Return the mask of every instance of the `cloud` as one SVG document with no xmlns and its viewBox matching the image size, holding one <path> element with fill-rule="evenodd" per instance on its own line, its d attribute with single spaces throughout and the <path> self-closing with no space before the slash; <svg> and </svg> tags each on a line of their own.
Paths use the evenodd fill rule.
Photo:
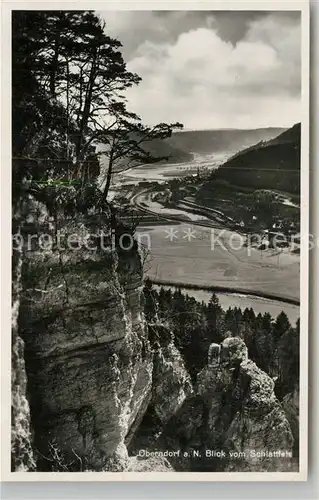
<svg viewBox="0 0 319 500">
<path fill-rule="evenodd" d="M 147 123 L 180 121 L 188 128 L 245 128 L 263 126 L 289 126 L 300 119 L 301 40 L 300 33 L 300 18 L 294 13 L 243 13 L 234 12 L 212 13 L 186 13 L 181 11 L 172 13 L 130 12 L 123 13 L 114 21 L 112 31 L 125 34 L 124 49 L 130 39 L 135 41 L 130 47 L 128 68 L 142 76 L 142 83 L 127 93 L 130 106 Z M 134 20 L 133 27 L 127 27 Z M 140 28 L 136 35 L 136 26 Z"/>
<path fill-rule="evenodd" d="M 231 11 L 99 11 L 98 13 L 106 23 L 106 30 L 109 35 L 120 39 L 123 45 L 123 53 L 126 61 L 134 57 L 136 49 L 146 40 L 160 42 L 176 42 L 177 38 L 181 34 L 200 27 L 213 28 L 223 40 L 230 41 L 234 44 L 242 38 L 246 32 L 250 21 L 264 17 L 267 13 L 263 12 L 237 11 L 235 14 Z"/>
</svg>

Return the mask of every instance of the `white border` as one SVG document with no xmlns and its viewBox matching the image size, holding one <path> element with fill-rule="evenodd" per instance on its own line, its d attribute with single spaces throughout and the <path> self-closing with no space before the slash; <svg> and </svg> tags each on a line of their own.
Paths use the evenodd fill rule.
<svg viewBox="0 0 319 500">
<path fill-rule="evenodd" d="M 2 1 L 1 12 L 2 37 L 1 54 L 2 58 L 1 101 L 2 144 L 1 193 L 2 222 L 1 235 L 8 235 L 1 243 L 2 260 L 1 298 L 2 314 L 1 357 L 2 361 L 1 380 L 1 430 L 2 434 L 1 467 L 1 479 L 9 482 L 76 481 L 114 481 L 118 482 L 129 481 L 180 481 L 223 482 L 246 481 L 252 482 L 265 481 L 307 481 L 308 445 L 307 439 L 308 425 L 308 310 L 309 298 L 308 287 L 309 265 L 308 239 L 309 235 L 309 13 L 308 0 L 290 1 L 291 0 L 211 1 L 207 2 L 181 1 L 169 2 L 165 1 L 139 2 L 133 1 L 119 2 L 95 2 L 67 0 L 60 2 L 45 1 L 41 2 Z M 11 263 L 11 219 L 11 45 L 11 10 L 28 10 L 73 10 L 77 9 L 112 10 L 270 10 L 276 11 L 285 10 L 297 10 L 302 12 L 302 132 L 301 143 L 302 147 L 301 162 L 301 232 L 302 236 L 300 282 L 301 308 L 300 343 L 300 472 L 265 472 L 261 473 L 247 472 L 216 473 L 164 472 L 100 472 L 68 473 L 10 472 L 11 441 L 10 415 L 11 401 L 11 317 Z"/>
</svg>

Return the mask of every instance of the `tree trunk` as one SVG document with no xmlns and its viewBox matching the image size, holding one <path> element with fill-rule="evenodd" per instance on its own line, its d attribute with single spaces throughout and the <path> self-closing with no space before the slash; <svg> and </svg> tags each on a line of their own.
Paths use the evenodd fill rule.
<svg viewBox="0 0 319 500">
<path fill-rule="evenodd" d="M 79 125 L 82 111 L 83 95 L 83 69 L 81 66 L 80 71 L 80 77 L 79 98 L 79 105 L 77 114 L 77 118 L 76 120 L 78 125 Z"/>
<path fill-rule="evenodd" d="M 59 54 L 60 42 L 60 36 L 61 34 L 60 29 L 60 25 L 61 19 L 59 18 L 56 24 L 56 34 L 54 42 L 54 52 L 51 64 L 50 85 L 50 93 L 52 97 L 55 97 L 56 80 L 56 76 L 58 63 Z"/>
<path fill-rule="evenodd" d="M 82 151 L 83 139 L 84 133 L 88 123 L 92 101 L 92 97 L 96 73 L 97 50 L 95 47 L 93 54 L 93 58 L 91 66 L 88 85 L 86 93 L 84 106 L 79 133 L 78 136 L 76 150 L 76 161 L 79 175 L 81 170 L 83 158 Z"/>
<path fill-rule="evenodd" d="M 107 175 L 106 182 L 103 192 L 102 199 L 104 203 L 107 199 L 107 197 L 111 182 L 113 170 L 113 166 L 114 148 L 114 141 L 111 149 L 110 156 L 110 157 Z"/>
</svg>

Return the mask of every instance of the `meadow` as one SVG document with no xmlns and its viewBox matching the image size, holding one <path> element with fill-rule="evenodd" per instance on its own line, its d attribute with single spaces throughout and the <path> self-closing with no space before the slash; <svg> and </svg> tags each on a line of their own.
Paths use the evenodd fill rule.
<svg viewBox="0 0 319 500">
<path fill-rule="evenodd" d="M 146 274 L 152 278 L 166 281 L 192 283 L 198 285 L 228 286 L 238 290 L 244 288 L 253 292 L 258 291 L 278 294 L 276 295 L 299 300 L 299 281 L 300 257 L 287 251 L 277 252 L 273 250 L 262 251 L 252 248 L 243 247 L 237 250 L 231 248 L 230 241 L 232 237 L 232 246 L 236 247 L 236 233 L 224 230 L 212 247 L 212 229 L 193 225 L 191 221 L 175 225 L 171 224 L 152 226 L 139 226 L 138 235 L 144 234 L 140 241 L 148 246 L 145 267 Z M 175 232 L 175 237 L 170 236 L 172 227 Z M 215 232 L 214 239 L 219 235 Z"/>
</svg>

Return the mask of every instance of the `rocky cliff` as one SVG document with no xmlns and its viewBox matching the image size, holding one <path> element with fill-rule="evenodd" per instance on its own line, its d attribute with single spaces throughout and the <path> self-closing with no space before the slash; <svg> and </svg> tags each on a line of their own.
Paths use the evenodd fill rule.
<svg viewBox="0 0 319 500">
<path fill-rule="evenodd" d="M 129 444 L 129 451 L 131 458 L 129 470 L 140 471 L 148 471 L 152 465 L 154 471 L 169 471 L 174 470 L 166 457 L 154 456 L 141 456 L 139 451 L 156 449 L 158 441 L 166 425 L 183 406 L 188 398 L 194 393 L 190 377 L 186 369 L 182 356 L 174 344 L 174 337 L 168 326 L 158 323 L 148 324 L 150 342 L 154 354 L 153 359 L 153 372 L 151 397 L 146 411 L 138 426 L 132 434 Z"/>
<path fill-rule="evenodd" d="M 207 366 L 199 373 L 194 393 L 191 397 L 187 398 L 182 406 L 170 420 L 156 441 L 152 443 L 151 454 L 155 450 L 170 450 L 171 455 L 169 459 L 175 470 L 212 471 L 290 471 L 297 468 L 296 460 L 292 456 L 293 440 L 291 428 L 281 405 L 274 395 L 274 381 L 263 372 L 248 358 L 246 346 L 240 338 L 226 338 L 221 345 L 213 344 L 210 348 Z"/>
<path fill-rule="evenodd" d="M 288 421 L 281 405 L 275 396 L 274 389 L 274 381 L 265 373 L 258 368 L 255 363 L 248 359 L 247 349 L 243 341 L 238 338 L 227 338 L 221 345 L 219 358 L 211 357 L 207 366 L 198 376 L 198 393 L 208 405 L 205 423 L 205 431 L 209 433 L 211 437 L 212 448 L 221 448 L 226 454 L 223 470 L 270 471 L 290 470 L 293 462 L 292 457 L 293 438 Z"/>
<path fill-rule="evenodd" d="M 26 470 L 32 470 L 27 457 L 33 462 L 29 436 L 30 419 L 33 436 L 32 444 L 37 470 L 45 471 L 112 470 L 143 470 L 151 464 L 136 464 L 135 459 L 129 460 L 127 448 L 138 430 L 146 413 L 154 410 L 160 422 L 164 424 L 172 417 L 192 391 L 191 383 L 179 351 L 175 348 L 171 332 L 164 325 L 145 325 L 142 288 L 143 278 L 142 256 L 136 243 L 127 230 L 118 223 L 110 227 L 111 213 L 104 220 L 91 218 L 64 221 L 58 228 L 43 206 L 31 206 L 28 219 L 23 229 L 24 242 L 23 284 L 19 305 L 19 335 L 14 350 L 14 367 L 15 407 L 19 407 L 19 421 L 13 430 L 13 443 L 23 440 L 27 442 L 25 457 L 19 457 L 17 444 L 13 444 L 14 470 L 21 470 L 20 463 L 24 461 Z M 172 470 L 171 466 L 165 460 L 151 461 L 152 466 Z M 19 376 L 20 386 L 15 382 Z"/>
<path fill-rule="evenodd" d="M 209 349 L 207 364 L 199 374 L 193 388 L 182 357 L 174 343 L 174 337 L 168 326 L 158 322 L 146 324 L 143 312 L 143 276 L 142 257 L 136 243 L 119 225 L 115 230 L 106 223 L 101 237 L 100 230 L 104 223 L 93 219 L 64 223 L 57 243 L 57 230 L 46 217 L 40 231 L 53 236 L 56 244 L 45 247 L 36 237 L 26 251 L 22 272 L 23 288 L 20 298 L 19 335 L 14 335 L 14 408 L 19 408 L 13 431 L 14 470 L 33 470 L 34 466 L 30 444 L 28 403 L 25 397 L 27 380 L 27 395 L 31 408 L 32 445 L 38 470 L 77 471 L 93 470 L 164 471 L 182 470 L 215 471 L 266 471 L 293 470 L 298 466 L 292 456 L 294 437 L 298 432 L 296 416 L 289 409 L 292 403 L 287 398 L 281 406 L 274 393 L 274 381 L 248 358 L 246 344 L 239 338 L 226 338 L 221 345 L 212 344 Z M 32 219 L 24 234 L 37 230 Z M 283 405 L 289 413 L 289 423 L 284 412 Z M 149 453 L 141 457 L 140 449 Z M 72 241 L 72 245 L 65 246 L 65 241 Z"/>
<path fill-rule="evenodd" d="M 27 252 L 23 272 L 24 287 L 20 310 L 20 331 L 25 343 L 25 356 L 28 379 L 28 395 L 30 402 L 35 452 L 40 470 L 67 470 L 103 469 L 122 470 L 127 466 L 128 460 L 125 439 L 130 429 L 145 410 L 151 395 L 152 369 L 152 355 L 140 303 L 143 274 L 140 255 L 135 244 L 125 252 L 118 249 L 115 242 L 110 237 L 110 230 L 106 227 L 102 249 L 88 250 L 87 246 L 94 247 L 99 237 L 94 235 L 92 226 L 64 224 L 60 237 L 64 243 L 75 230 L 80 242 L 80 249 L 33 249 Z"/>
<path fill-rule="evenodd" d="M 18 320 L 20 304 L 21 286 L 22 258 L 22 252 L 20 247 L 14 250 L 12 258 L 12 308 L 11 321 L 12 333 L 11 356 L 11 367 L 12 371 L 11 386 L 11 447 L 12 451 L 11 456 L 11 467 L 12 471 L 23 471 L 34 470 L 35 465 L 31 443 L 30 420 L 30 409 L 26 394 L 27 381 L 24 356 L 24 344 L 18 330 Z M 20 228 L 13 217 L 13 234 L 20 235 Z"/>
<path fill-rule="evenodd" d="M 180 353 L 174 344 L 174 338 L 172 333 L 166 325 L 156 324 L 150 324 L 149 329 L 150 339 L 154 354 L 153 365 L 153 374 L 152 397 L 149 407 L 152 409 L 158 420 L 162 425 L 169 421 L 176 413 L 185 401 L 193 392 L 191 380 Z"/>
</svg>

